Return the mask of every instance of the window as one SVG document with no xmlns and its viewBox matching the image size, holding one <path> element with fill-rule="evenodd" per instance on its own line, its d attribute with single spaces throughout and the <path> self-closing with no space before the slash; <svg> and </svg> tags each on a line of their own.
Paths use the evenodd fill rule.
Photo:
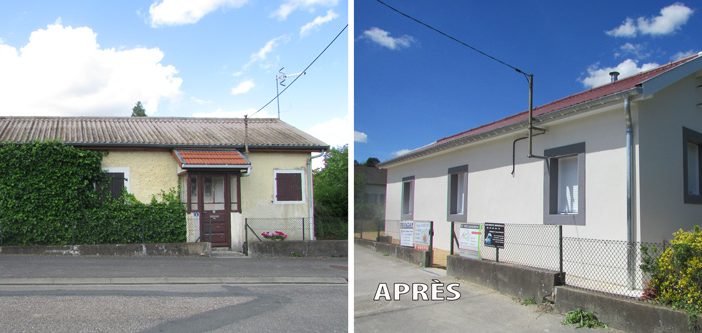
<svg viewBox="0 0 702 333">
<path fill-rule="evenodd" d="M 203 178 L 203 207 L 205 211 L 210 211 L 225 210 L 225 200 L 224 196 L 225 190 L 224 191 L 225 182 L 224 175 L 215 176 L 205 175 Z"/>
<path fill-rule="evenodd" d="M 689 203 L 702 204 L 702 194 L 701 190 L 702 186 L 702 164 L 700 163 L 702 159 L 702 133 L 697 132 L 687 128 L 683 128 L 683 164 L 684 186 L 684 202 Z"/>
<path fill-rule="evenodd" d="M 232 212 L 240 212 L 239 191 L 239 183 L 240 179 L 239 176 L 231 175 L 230 176 L 230 203 L 231 207 L 230 208 Z"/>
<path fill-rule="evenodd" d="M 543 153 L 547 158 L 545 177 L 544 196 L 544 224 L 585 225 L 585 142 L 549 149 Z"/>
<path fill-rule="evenodd" d="M 303 171 L 299 170 L 274 170 L 275 179 L 274 192 L 275 203 L 304 203 L 303 178 Z"/>
<path fill-rule="evenodd" d="M 466 221 L 467 191 L 467 176 L 468 166 L 466 165 L 448 169 L 448 204 L 447 221 L 458 221 L 462 222 Z"/>
<path fill-rule="evenodd" d="M 414 184 L 414 176 L 410 176 L 402 179 L 402 194 L 401 209 L 401 218 L 404 220 L 413 220 Z"/>
<path fill-rule="evenodd" d="M 110 179 L 109 188 L 111 194 L 113 198 L 118 198 L 126 187 L 127 192 L 131 193 L 130 189 L 129 178 L 129 168 L 125 167 L 109 167 L 104 169 Z"/>
<path fill-rule="evenodd" d="M 191 211 L 197 211 L 199 210 L 198 203 L 198 197 L 197 192 L 198 194 L 197 179 L 198 177 L 195 175 L 191 175 L 189 176 L 190 182 L 190 188 L 189 186 L 190 195 Z"/>
<path fill-rule="evenodd" d="M 187 210 L 187 184 L 188 176 L 186 173 L 182 173 L 184 174 L 179 175 L 179 195 L 181 203 L 183 204 L 186 210 Z"/>
</svg>

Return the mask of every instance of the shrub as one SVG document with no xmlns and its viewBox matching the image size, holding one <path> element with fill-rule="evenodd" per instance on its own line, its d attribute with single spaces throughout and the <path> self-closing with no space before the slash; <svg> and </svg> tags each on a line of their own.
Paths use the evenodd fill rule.
<svg viewBox="0 0 702 333">
<path fill-rule="evenodd" d="M 694 230 L 688 231 L 679 230 L 673 234 L 674 238 L 656 260 L 649 251 L 644 250 L 644 259 L 641 269 L 651 275 L 651 279 L 648 283 L 646 292 L 647 296 L 662 304 L 685 310 L 689 313 L 699 313 L 702 309 L 702 232 L 699 227 L 695 226 Z"/>
<path fill-rule="evenodd" d="M 128 194 L 113 200 L 107 190 L 108 178 L 101 168 L 103 153 L 80 149 L 57 142 L 35 142 L 27 144 L 15 144 L 9 143 L 0 145 L 0 244 L 15 245 L 47 244 L 54 245 L 77 244 L 154 242 L 185 242 L 185 210 L 179 201 L 175 190 L 161 194 L 161 200 L 154 198 L 150 204 L 142 204 Z"/>
</svg>

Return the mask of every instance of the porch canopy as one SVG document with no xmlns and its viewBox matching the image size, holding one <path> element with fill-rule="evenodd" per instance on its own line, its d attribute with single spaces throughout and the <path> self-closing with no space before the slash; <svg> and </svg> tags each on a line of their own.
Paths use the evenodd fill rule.
<svg viewBox="0 0 702 333">
<path fill-rule="evenodd" d="M 235 149 L 224 150 L 220 149 L 175 149 L 173 152 L 182 169 L 217 169 L 238 170 L 245 171 L 251 167 L 251 163 L 245 155 Z"/>
</svg>

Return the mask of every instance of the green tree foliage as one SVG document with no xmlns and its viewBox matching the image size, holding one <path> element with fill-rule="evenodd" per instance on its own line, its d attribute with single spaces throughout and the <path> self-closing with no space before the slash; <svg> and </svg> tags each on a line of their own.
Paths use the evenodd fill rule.
<svg viewBox="0 0 702 333">
<path fill-rule="evenodd" d="M 141 102 L 142 101 L 138 101 L 134 107 L 132 109 L 133 111 L 131 117 L 147 117 L 145 108 L 143 106 Z"/>
<path fill-rule="evenodd" d="M 61 245 L 66 244 L 125 243 L 143 240 L 149 242 L 168 242 L 185 241 L 185 211 L 175 192 L 163 194 L 160 201 L 154 199 L 150 205 L 142 204 L 127 195 L 113 200 L 107 191 L 108 178 L 101 168 L 102 152 L 83 150 L 56 142 L 36 142 L 28 144 L 5 144 L 0 146 L 0 241 L 6 245 L 52 244 Z"/>
<path fill-rule="evenodd" d="M 317 233 L 319 237 L 326 238 L 337 238 L 346 239 L 348 208 L 348 147 L 344 146 L 337 148 L 333 148 L 324 155 L 325 167 L 314 171 L 314 185 L 315 221 L 318 228 Z"/>
</svg>

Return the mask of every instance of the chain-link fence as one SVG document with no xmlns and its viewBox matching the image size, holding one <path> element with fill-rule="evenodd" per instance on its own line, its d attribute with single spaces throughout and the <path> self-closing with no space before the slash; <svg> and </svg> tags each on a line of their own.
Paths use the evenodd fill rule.
<svg viewBox="0 0 702 333">
<path fill-rule="evenodd" d="M 366 219 L 355 219 L 354 224 L 354 237 L 358 239 L 362 239 L 376 241 L 378 240 L 380 236 L 385 236 L 384 221 L 380 220 Z"/>
<path fill-rule="evenodd" d="M 654 257 L 661 253 L 664 248 L 664 243 L 656 243 L 634 242 L 563 237 L 563 266 L 566 273 L 566 284 L 577 287 L 611 294 L 637 298 L 641 296 L 647 282 L 650 277 L 640 269 L 643 259 L 642 246 L 653 250 L 648 253 Z"/>
<path fill-rule="evenodd" d="M 251 242 L 260 241 L 297 240 L 309 240 L 309 228 L 305 224 L 309 222 L 304 218 L 245 218 L 245 239 L 244 252 L 248 254 L 248 246 Z"/>
</svg>

